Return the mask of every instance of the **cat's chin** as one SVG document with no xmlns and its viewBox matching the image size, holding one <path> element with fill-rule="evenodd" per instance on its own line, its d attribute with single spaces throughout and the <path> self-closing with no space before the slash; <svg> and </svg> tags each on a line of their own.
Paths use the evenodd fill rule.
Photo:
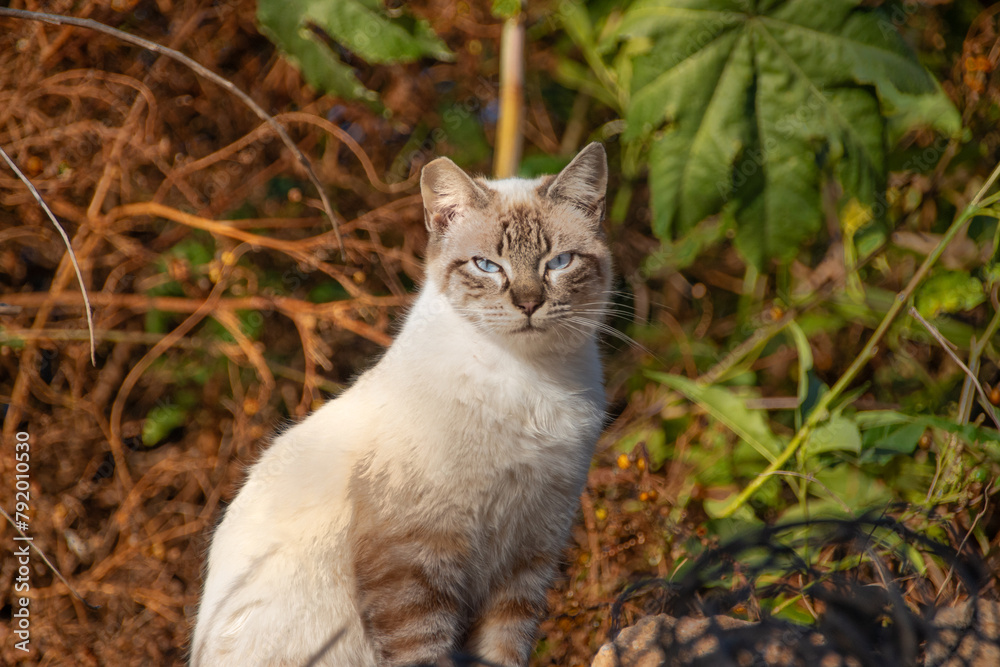
<svg viewBox="0 0 1000 667">
<path fill-rule="evenodd" d="M 538 323 L 523 322 L 505 327 L 495 327 L 490 332 L 497 341 L 504 345 L 524 352 L 562 355 L 572 354 L 593 337 L 593 333 L 565 327 L 556 322 Z"/>
</svg>

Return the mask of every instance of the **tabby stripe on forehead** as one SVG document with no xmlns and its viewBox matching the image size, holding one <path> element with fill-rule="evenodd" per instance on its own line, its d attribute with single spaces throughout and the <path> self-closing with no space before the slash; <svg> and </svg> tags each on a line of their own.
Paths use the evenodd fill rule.
<svg viewBox="0 0 1000 667">
<path fill-rule="evenodd" d="M 536 212 L 522 207 L 514 208 L 501 220 L 502 236 L 498 249 L 501 251 L 522 252 L 534 249 L 546 254 L 551 249 L 551 242 L 545 233 L 544 227 Z"/>
<path fill-rule="evenodd" d="M 552 247 L 552 244 L 550 239 L 546 233 L 544 228 L 540 224 L 538 228 L 539 232 L 541 250 L 541 254 L 545 255 L 549 253 Z"/>
<path fill-rule="evenodd" d="M 551 243 L 546 233 L 541 220 L 534 216 L 530 220 L 530 224 L 535 236 L 534 243 L 535 247 L 540 251 L 540 254 L 547 254 L 551 248 Z"/>
</svg>

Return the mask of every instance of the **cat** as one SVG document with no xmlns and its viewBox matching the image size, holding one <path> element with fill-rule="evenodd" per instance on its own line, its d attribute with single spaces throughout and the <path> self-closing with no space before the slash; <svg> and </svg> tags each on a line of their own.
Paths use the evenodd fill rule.
<svg viewBox="0 0 1000 667">
<path fill-rule="evenodd" d="M 330 665 L 358 667 L 446 664 L 457 653 L 505 667 L 527 666 L 550 586 L 566 542 L 606 409 L 596 334 L 602 324 L 611 282 L 611 260 L 603 229 L 608 162 L 602 144 L 592 142 L 556 176 L 492 181 L 469 176 L 445 157 L 426 164 L 420 177 L 428 239 L 425 282 L 397 338 L 380 360 L 341 395 L 277 437 L 254 466 L 214 534 L 192 645 L 193 667 Z"/>
</svg>

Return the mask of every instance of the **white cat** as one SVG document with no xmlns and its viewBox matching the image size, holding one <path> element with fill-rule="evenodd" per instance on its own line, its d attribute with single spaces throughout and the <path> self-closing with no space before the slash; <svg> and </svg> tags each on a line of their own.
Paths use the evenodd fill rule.
<svg viewBox="0 0 1000 667">
<path fill-rule="evenodd" d="M 601 228 L 607 178 L 605 150 L 597 143 L 588 146 L 557 176 L 497 181 L 470 178 L 447 158 L 426 165 L 421 180 L 429 238 L 426 281 L 398 337 L 382 359 L 341 395 L 278 437 L 255 464 L 214 535 L 193 643 L 192 666 L 318 665 L 363 667 L 434 664 L 458 652 L 510 667 L 527 665 L 548 588 L 565 544 L 604 415 L 605 401 L 595 334 L 603 318 L 610 282 L 610 257 Z"/>
</svg>

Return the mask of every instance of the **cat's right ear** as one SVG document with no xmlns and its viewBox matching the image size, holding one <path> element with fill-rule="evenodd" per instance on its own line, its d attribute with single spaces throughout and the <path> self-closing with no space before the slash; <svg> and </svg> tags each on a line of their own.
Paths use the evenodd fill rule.
<svg viewBox="0 0 1000 667">
<path fill-rule="evenodd" d="M 424 208 L 426 228 L 433 234 L 443 234 L 459 213 L 470 208 L 484 208 L 488 203 L 489 196 L 485 189 L 476 183 L 460 168 L 448 158 L 443 157 L 435 159 L 423 167 L 420 182 Z"/>
<path fill-rule="evenodd" d="M 607 156 L 603 145 L 598 142 L 592 142 L 578 153 L 576 157 L 558 174 L 548 187 L 547 192 L 549 197 L 558 202 L 563 202 L 581 211 L 599 223 L 603 220 L 605 212 L 605 201 L 608 177 Z"/>
</svg>

